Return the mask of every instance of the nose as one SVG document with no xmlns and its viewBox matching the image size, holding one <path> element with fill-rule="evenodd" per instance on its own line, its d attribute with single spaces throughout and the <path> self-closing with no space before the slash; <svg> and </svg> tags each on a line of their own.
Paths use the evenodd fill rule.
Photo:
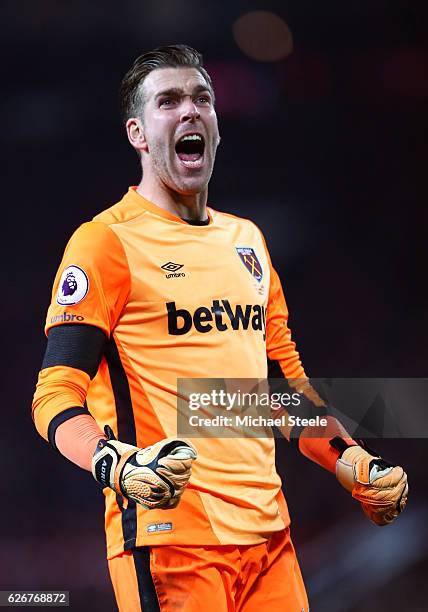
<svg viewBox="0 0 428 612">
<path fill-rule="evenodd" d="M 188 100 L 183 101 L 181 114 L 180 121 L 183 122 L 192 122 L 200 118 L 200 114 L 196 105 L 191 99 L 186 99 Z"/>
</svg>

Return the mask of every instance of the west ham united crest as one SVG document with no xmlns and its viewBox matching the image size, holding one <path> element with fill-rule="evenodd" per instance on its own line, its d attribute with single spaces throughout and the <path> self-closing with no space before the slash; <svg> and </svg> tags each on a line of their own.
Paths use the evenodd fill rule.
<svg viewBox="0 0 428 612">
<path fill-rule="evenodd" d="M 247 269 L 258 282 L 262 281 L 263 273 L 262 267 L 257 257 L 253 248 L 249 247 L 236 247 L 236 250 L 239 255 L 241 260 L 244 264 Z"/>
</svg>

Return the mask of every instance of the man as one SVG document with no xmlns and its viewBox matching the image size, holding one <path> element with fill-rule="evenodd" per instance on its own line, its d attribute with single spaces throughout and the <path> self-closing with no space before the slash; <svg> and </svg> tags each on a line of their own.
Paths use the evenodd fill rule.
<svg viewBox="0 0 428 612">
<path fill-rule="evenodd" d="M 252 222 L 207 208 L 207 190 L 219 141 L 212 83 L 196 50 L 180 45 L 160 48 L 138 57 L 122 82 L 121 100 L 128 139 L 140 157 L 143 175 L 138 188 L 131 188 L 121 201 L 80 227 L 69 242 L 55 280 L 47 321 L 48 344 L 33 403 L 34 421 L 39 432 L 62 454 L 91 473 L 105 486 L 107 547 L 111 577 L 120 611 L 183 610 L 269 610 L 308 611 L 307 597 L 289 533 L 289 518 L 274 460 L 273 438 L 198 438 L 192 444 L 177 437 L 177 378 L 265 378 L 268 372 L 292 380 L 304 380 L 299 389 L 307 399 L 309 413 L 324 414 L 323 405 L 307 380 L 287 324 L 288 314 L 278 275 L 274 271 L 262 235 Z M 326 417 L 327 427 L 286 430 L 287 436 L 301 434 L 299 444 L 303 453 L 338 476 L 339 481 L 357 498 L 370 518 L 379 525 L 391 523 L 405 506 L 408 484 L 402 468 L 390 466 L 355 443 L 333 417 Z M 259 313 L 250 325 L 243 312 Z"/>
</svg>

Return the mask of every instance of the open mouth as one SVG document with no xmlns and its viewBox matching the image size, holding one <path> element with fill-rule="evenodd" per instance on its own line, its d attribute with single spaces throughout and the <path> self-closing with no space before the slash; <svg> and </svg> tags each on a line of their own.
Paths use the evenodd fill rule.
<svg viewBox="0 0 428 612">
<path fill-rule="evenodd" d="M 187 134 L 180 138 L 175 147 L 176 152 L 179 159 L 186 167 L 195 168 L 200 167 L 202 164 L 205 146 L 205 142 L 203 136 L 197 133 L 190 134 Z"/>
</svg>

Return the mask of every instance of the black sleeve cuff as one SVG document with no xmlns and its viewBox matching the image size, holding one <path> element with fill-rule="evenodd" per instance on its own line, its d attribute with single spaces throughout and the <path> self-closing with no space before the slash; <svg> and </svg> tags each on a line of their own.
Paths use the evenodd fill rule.
<svg viewBox="0 0 428 612">
<path fill-rule="evenodd" d="M 48 428 L 48 438 L 49 442 L 55 450 L 58 450 L 55 441 L 55 436 L 57 428 L 63 423 L 68 420 L 78 415 L 85 414 L 90 414 L 88 409 L 80 406 L 77 406 L 66 409 L 54 417 L 51 421 Z"/>
</svg>

